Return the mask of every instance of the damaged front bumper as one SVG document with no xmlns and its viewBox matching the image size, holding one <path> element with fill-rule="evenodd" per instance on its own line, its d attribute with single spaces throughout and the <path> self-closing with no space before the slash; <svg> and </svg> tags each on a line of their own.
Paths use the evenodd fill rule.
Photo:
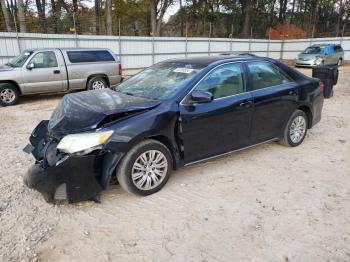
<svg viewBox="0 0 350 262">
<path fill-rule="evenodd" d="M 44 196 L 45 200 L 51 203 L 54 203 L 58 201 L 66 200 L 71 203 L 89 199 L 95 196 L 104 189 L 98 181 L 101 174 L 101 161 L 98 156 L 92 155 L 86 156 L 71 156 L 59 164 L 55 166 L 44 168 L 39 162 L 29 168 L 24 178 L 24 183 L 30 188 L 36 189 L 38 191 Z"/>
<path fill-rule="evenodd" d="M 121 158 L 122 154 L 101 150 L 96 150 L 85 155 L 77 155 L 73 154 L 59 155 L 54 142 L 50 141 L 47 136 L 47 123 L 41 122 L 34 130 L 30 138 L 31 146 L 31 150 L 29 150 L 34 156 L 36 160 L 35 164 L 30 167 L 24 177 L 24 182 L 27 186 L 40 192 L 48 203 L 57 203 L 63 201 L 67 201 L 71 203 L 87 200 L 94 198 L 103 190 L 107 188 L 110 182 L 111 177 L 115 169 L 117 164 Z"/>
</svg>

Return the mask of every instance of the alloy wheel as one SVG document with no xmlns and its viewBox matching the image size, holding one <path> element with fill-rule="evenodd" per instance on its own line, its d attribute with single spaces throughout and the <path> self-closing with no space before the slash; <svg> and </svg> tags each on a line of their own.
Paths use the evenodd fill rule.
<svg viewBox="0 0 350 262">
<path fill-rule="evenodd" d="M 161 151 L 155 150 L 150 150 L 141 154 L 136 160 L 133 165 L 132 170 L 132 180 L 134 184 L 138 189 L 143 190 L 150 190 L 160 185 L 166 176 L 168 169 L 168 162 L 166 157 Z"/>
<path fill-rule="evenodd" d="M 92 89 L 94 90 L 103 89 L 105 88 L 105 84 L 101 81 L 97 80 L 98 81 L 94 81 L 92 85 Z"/>
<path fill-rule="evenodd" d="M 11 103 L 16 99 L 16 95 L 14 91 L 11 89 L 3 89 L 0 94 L 0 97 L 1 101 L 2 101 L 7 104 Z"/>
<path fill-rule="evenodd" d="M 306 119 L 302 116 L 297 116 L 293 121 L 290 127 L 290 138 L 292 142 L 296 144 L 300 142 L 303 138 L 306 132 Z"/>
</svg>

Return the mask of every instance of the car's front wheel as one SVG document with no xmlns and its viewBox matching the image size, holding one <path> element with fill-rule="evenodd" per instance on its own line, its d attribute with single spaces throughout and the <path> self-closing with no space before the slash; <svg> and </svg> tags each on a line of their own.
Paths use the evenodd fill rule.
<svg viewBox="0 0 350 262">
<path fill-rule="evenodd" d="M 163 144 L 155 140 L 150 139 L 141 142 L 132 148 L 123 158 L 117 169 L 117 179 L 122 188 L 128 192 L 140 195 L 150 195 L 160 190 L 166 183 L 170 175 L 172 168 L 172 157 L 168 148 Z"/>
<path fill-rule="evenodd" d="M 300 145 L 303 141 L 305 137 L 307 132 L 308 122 L 306 114 L 301 110 L 296 110 L 292 115 L 289 120 L 284 130 L 283 137 L 279 142 L 284 145 L 294 147 Z"/>
<path fill-rule="evenodd" d="M 10 106 L 16 104 L 16 101 L 17 103 L 19 97 L 19 93 L 17 88 L 11 84 L 7 83 L 2 83 L 4 84 L 0 84 L 0 104 L 4 106 Z"/>
</svg>

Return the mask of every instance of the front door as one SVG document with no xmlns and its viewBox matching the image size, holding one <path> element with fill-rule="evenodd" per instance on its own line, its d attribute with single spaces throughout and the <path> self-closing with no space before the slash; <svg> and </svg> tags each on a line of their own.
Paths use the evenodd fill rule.
<svg viewBox="0 0 350 262">
<path fill-rule="evenodd" d="M 188 163 L 196 161 L 237 149 L 248 145 L 252 112 L 252 102 L 251 95 L 246 92 L 244 73 L 243 68 L 241 63 L 232 63 L 219 66 L 213 70 L 203 79 L 199 83 L 194 90 L 209 91 L 213 96 L 213 101 L 208 103 L 190 104 L 188 97 L 180 105 L 182 136 L 184 146 L 185 162 Z"/>
<path fill-rule="evenodd" d="M 66 80 L 65 69 L 60 66 L 57 60 L 56 51 L 44 51 L 37 53 L 33 56 L 22 70 L 23 87 L 25 88 L 26 93 L 32 93 L 55 92 L 64 91 L 66 88 L 65 84 Z"/>
</svg>

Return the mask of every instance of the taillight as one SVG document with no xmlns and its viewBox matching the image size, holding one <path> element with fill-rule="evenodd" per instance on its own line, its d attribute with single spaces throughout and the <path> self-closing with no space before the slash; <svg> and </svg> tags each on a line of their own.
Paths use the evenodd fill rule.
<svg viewBox="0 0 350 262">
<path fill-rule="evenodd" d="M 321 80 L 319 83 L 319 87 L 322 91 L 323 89 L 324 91 L 325 85 Z"/>
<path fill-rule="evenodd" d="M 118 72 L 121 77 L 122 74 L 122 66 L 120 63 L 118 67 Z"/>
</svg>

